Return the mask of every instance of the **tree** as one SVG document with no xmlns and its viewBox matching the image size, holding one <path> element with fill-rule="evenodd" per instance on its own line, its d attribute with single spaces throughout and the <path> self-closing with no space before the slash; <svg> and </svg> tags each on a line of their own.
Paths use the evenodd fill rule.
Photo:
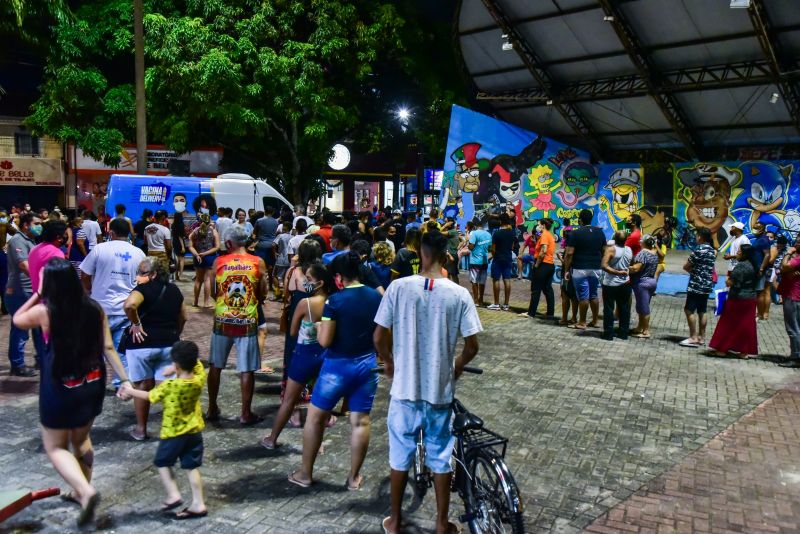
<svg viewBox="0 0 800 534">
<path fill-rule="evenodd" d="M 381 128 L 389 109 L 377 114 L 373 88 L 383 83 L 380 74 L 390 65 L 410 73 L 416 63 L 406 55 L 409 26 L 394 4 L 378 0 L 151 0 L 145 2 L 145 41 L 148 137 L 181 152 L 203 145 L 216 144 L 224 146 L 226 167 L 235 162 L 236 168 L 271 180 L 294 201 L 303 201 L 314 193 L 333 143 L 348 137 L 374 149 L 382 146 Z M 134 127 L 132 1 L 128 0 L 86 0 L 75 11 L 75 20 L 60 22 L 54 31 L 54 44 L 40 98 L 28 121 L 34 131 L 76 144 L 88 154 L 111 164 L 118 162 L 122 141 L 133 139 Z M 414 87 L 416 79 L 404 82 Z M 422 100 L 429 95 L 421 89 Z"/>
</svg>

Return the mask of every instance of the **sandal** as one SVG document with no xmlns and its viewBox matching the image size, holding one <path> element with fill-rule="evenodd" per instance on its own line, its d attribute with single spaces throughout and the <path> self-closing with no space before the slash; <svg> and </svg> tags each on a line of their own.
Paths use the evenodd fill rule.
<svg viewBox="0 0 800 534">
<path fill-rule="evenodd" d="M 95 493 L 89 500 L 86 507 L 82 509 L 77 521 L 77 526 L 82 527 L 93 521 L 96 508 L 100 501 L 100 493 Z"/>
<path fill-rule="evenodd" d="M 294 477 L 295 473 L 292 473 L 288 475 L 288 480 L 289 482 L 298 486 L 305 489 L 309 488 L 311 485 L 311 483 L 305 482 Z"/>
<path fill-rule="evenodd" d="M 185 508 L 173 516 L 177 520 L 183 520 L 199 518 L 205 517 L 208 515 L 208 511 L 204 510 L 201 512 L 196 512 L 192 511 L 187 508 Z"/>
<path fill-rule="evenodd" d="M 329 428 L 333 427 L 336 423 L 338 419 L 336 415 L 331 415 L 326 423 L 325 428 Z"/>
<path fill-rule="evenodd" d="M 206 422 L 216 422 L 220 421 L 221 416 L 219 411 L 212 412 L 209 410 L 204 414 L 204 418 Z"/>
<path fill-rule="evenodd" d="M 639 334 L 636 334 L 632 335 L 632 337 L 640 339 L 648 339 L 652 336 L 649 334 L 637 333 Z"/>
<path fill-rule="evenodd" d="M 363 485 L 364 477 L 360 475 L 357 484 L 353 485 L 350 484 L 349 477 L 348 478 L 345 482 L 345 486 L 348 491 L 359 491 L 361 488 L 362 483 Z"/>
<path fill-rule="evenodd" d="M 240 417 L 239 424 L 242 426 L 251 426 L 259 423 L 263 421 L 264 421 L 264 417 L 257 415 L 253 414 L 251 418 L 244 420 L 243 421 Z"/>
<path fill-rule="evenodd" d="M 75 494 L 74 492 L 70 491 L 69 492 L 63 493 L 60 494 L 60 499 L 65 502 L 76 504 L 80 505 L 80 502 L 78 498 Z"/>
<path fill-rule="evenodd" d="M 134 439 L 136 441 L 144 441 L 148 439 L 149 439 L 149 435 L 145 432 L 139 433 L 134 427 L 129 433 L 130 437 Z"/>
<path fill-rule="evenodd" d="M 264 375 L 270 375 L 275 374 L 275 372 L 274 368 L 267 366 L 265 366 L 260 369 L 256 371 L 255 370 L 255 374 Z"/>
<path fill-rule="evenodd" d="M 276 442 L 274 442 L 270 443 L 267 439 L 268 436 L 266 436 L 260 440 L 260 445 L 266 449 L 269 450 L 275 450 L 278 446 Z"/>
<path fill-rule="evenodd" d="M 687 338 L 678 343 L 680 344 L 679 345 L 683 347 L 697 348 L 701 345 L 700 344 L 693 341 L 689 338 Z"/>
<path fill-rule="evenodd" d="M 166 512 L 174 509 L 182 505 L 183 503 L 182 499 L 179 499 L 171 503 L 162 503 L 162 505 L 160 509 L 161 512 Z"/>
</svg>

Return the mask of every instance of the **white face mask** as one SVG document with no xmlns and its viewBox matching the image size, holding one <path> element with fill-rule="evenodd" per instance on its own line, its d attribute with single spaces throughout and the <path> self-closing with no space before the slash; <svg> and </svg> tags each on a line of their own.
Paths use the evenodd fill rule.
<svg viewBox="0 0 800 534">
<path fill-rule="evenodd" d="M 175 211 L 179 213 L 183 213 L 184 212 L 186 207 L 186 202 L 177 201 L 175 202 L 174 203 L 174 207 Z"/>
<path fill-rule="evenodd" d="M 207 208 L 200 208 L 200 213 L 203 214 L 209 214 L 209 209 Z"/>
</svg>

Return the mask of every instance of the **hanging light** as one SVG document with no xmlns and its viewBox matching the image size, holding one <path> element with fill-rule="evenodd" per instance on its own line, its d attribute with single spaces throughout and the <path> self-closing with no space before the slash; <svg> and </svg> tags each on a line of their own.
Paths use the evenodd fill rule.
<svg viewBox="0 0 800 534">
<path fill-rule="evenodd" d="M 773 93 L 772 93 L 769 100 L 770 104 L 776 104 L 780 97 L 779 93 L 775 92 Z"/>
<path fill-rule="evenodd" d="M 738 8 L 742 9 L 740 8 L 746 9 L 750 7 L 750 0 L 730 0 L 730 8 L 734 9 Z"/>
</svg>

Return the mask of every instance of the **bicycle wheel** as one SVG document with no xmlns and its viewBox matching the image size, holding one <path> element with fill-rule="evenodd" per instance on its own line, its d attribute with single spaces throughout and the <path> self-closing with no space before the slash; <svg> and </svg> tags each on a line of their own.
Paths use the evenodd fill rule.
<svg viewBox="0 0 800 534">
<path fill-rule="evenodd" d="M 503 533 L 522 534 L 524 530 L 521 498 L 515 480 L 501 457 L 489 449 L 484 449 L 470 452 L 467 457 L 467 470 L 469 477 L 467 484 L 467 497 L 472 517 L 468 522 L 471 534 L 499 534 Z"/>
</svg>

